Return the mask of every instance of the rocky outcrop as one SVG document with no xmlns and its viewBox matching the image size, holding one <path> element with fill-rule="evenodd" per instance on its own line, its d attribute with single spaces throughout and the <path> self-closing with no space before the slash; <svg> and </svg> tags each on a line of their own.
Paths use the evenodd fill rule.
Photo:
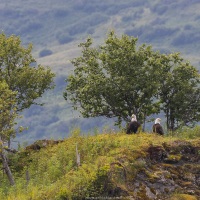
<svg viewBox="0 0 200 200">
<path fill-rule="evenodd" d="M 174 193 L 180 194 L 184 194 L 191 195 L 198 199 L 200 198 L 200 147 L 196 147 L 192 146 L 189 142 L 176 141 L 170 145 L 163 144 L 162 146 L 152 146 L 147 149 L 148 155 L 146 162 L 148 160 L 146 168 L 141 171 L 136 175 L 135 180 L 136 180 L 133 184 L 134 197 L 137 197 L 137 199 L 164 199 L 172 197 Z"/>
<path fill-rule="evenodd" d="M 63 140 L 50 140 L 42 139 L 44 140 L 39 140 L 34 143 L 30 145 L 25 148 L 26 151 L 36 150 L 40 150 L 42 148 L 49 146 L 55 145 L 61 142 L 63 142 Z"/>
<path fill-rule="evenodd" d="M 166 144 L 164 142 L 162 145 L 156 146 L 151 145 L 146 149 L 146 153 L 144 158 L 139 157 L 138 162 L 140 164 L 134 166 L 134 170 L 130 168 L 131 161 L 130 158 L 125 161 L 130 163 L 125 166 L 121 167 L 121 172 L 118 167 L 118 172 L 120 171 L 120 175 L 115 183 L 119 189 L 121 184 L 121 190 L 118 189 L 118 193 L 117 196 L 122 196 L 126 195 L 128 199 L 141 200 L 160 200 L 165 199 L 174 200 L 179 199 L 192 200 L 196 200 L 200 199 L 200 144 L 194 145 L 190 142 L 180 141 L 177 141 Z M 117 179 L 116 173 L 112 173 L 114 178 Z M 123 177 L 124 181 L 119 177 Z M 121 182 L 120 184 L 117 182 Z"/>
</svg>

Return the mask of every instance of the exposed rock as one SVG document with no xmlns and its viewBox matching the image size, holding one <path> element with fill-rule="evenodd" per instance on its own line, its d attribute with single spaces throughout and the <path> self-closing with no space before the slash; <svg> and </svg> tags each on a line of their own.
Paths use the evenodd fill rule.
<svg viewBox="0 0 200 200">
<path fill-rule="evenodd" d="M 133 199 L 140 200 L 151 200 L 174 199 L 184 199 L 184 197 L 196 200 L 200 198 L 200 148 L 198 145 L 194 147 L 191 143 L 182 141 L 177 141 L 170 144 L 163 144 L 159 146 L 155 146 L 151 145 L 147 150 L 147 155 L 143 162 L 145 162 L 143 167 L 137 170 L 133 178 L 125 181 L 126 185 L 126 191 Z M 180 194 L 180 198 L 172 196 L 175 194 Z M 128 179 L 129 173 L 134 173 L 126 171 L 127 177 L 126 179 Z"/>
<path fill-rule="evenodd" d="M 63 140 L 49 140 L 43 139 L 45 140 L 39 140 L 34 143 L 33 144 L 26 147 L 25 149 L 28 150 L 40 150 L 40 149 L 48 146 L 57 144 L 61 142 L 63 142 Z"/>
<path fill-rule="evenodd" d="M 167 153 L 163 147 L 161 146 L 152 146 L 148 148 L 147 152 L 149 153 L 149 157 L 151 161 L 158 161 L 156 162 L 163 161 L 166 157 L 167 159 Z"/>
</svg>

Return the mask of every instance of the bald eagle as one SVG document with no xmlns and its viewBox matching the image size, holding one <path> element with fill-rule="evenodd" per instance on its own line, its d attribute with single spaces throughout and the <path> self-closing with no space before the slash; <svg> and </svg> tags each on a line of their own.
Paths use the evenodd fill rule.
<svg viewBox="0 0 200 200">
<path fill-rule="evenodd" d="M 159 135 L 164 135 L 164 132 L 162 126 L 160 125 L 161 119 L 159 118 L 158 117 L 155 121 L 155 123 L 152 128 L 153 132 L 156 133 L 161 134 Z"/>
<path fill-rule="evenodd" d="M 135 115 L 133 114 L 131 117 L 131 121 L 128 126 L 127 129 L 126 133 L 128 134 L 135 133 L 137 132 L 139 127 L 140 127 L 140 123 L 136 121 L 138 120 L 137 119 Z"/>
</svg>

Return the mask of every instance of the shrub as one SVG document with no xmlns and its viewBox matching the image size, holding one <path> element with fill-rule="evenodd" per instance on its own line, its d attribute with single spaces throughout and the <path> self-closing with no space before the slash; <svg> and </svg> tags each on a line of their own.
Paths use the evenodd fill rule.
<svg viewBox="0 0 200 200">
<path fill-rule="evenodd" d="M 187 139 L 192 139 L 199 138 L 200 136 L 200 126 L 195 126 L 194 128 L 184 127 L 186 126 L 182 127 L 174 132 L 168 134 L 168 135 L 180 138 Z"/>
<path fill-rule="evenodd" d="M 48 49 L 45 49 L 41 51 L 40 50 L 39 57 L 44 57 L 50 55 L 52 55 L 53 52 L 52 51 Z"/>
<path fill-rule="evenodd" d="M 59 44 L 65 44 L 70 42 L 73 41 L 73 37 L 72 37 L 67 34 L 58 34 L 57 37 Z"/>
</svg>

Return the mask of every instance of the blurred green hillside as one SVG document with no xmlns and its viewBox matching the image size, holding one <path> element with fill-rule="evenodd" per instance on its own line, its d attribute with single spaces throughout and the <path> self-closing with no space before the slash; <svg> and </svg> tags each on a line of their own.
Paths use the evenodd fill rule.
<svg viewBox="0 0 200 200">
<path fill-rule="evenodd" d="M 14 34 L 19 36 L 24 44 L 33 43 L 34 49 L 33 54 L 39 64 L 50 66 L 57 76 L 55 77 L 56 89 L 45 94 L 41 101 L 46 103 L 44 107 L 33 106 L 28 110 L 23 113 L 24 117 L 20 122 L 22 125 L 30 127 L 16 140 L 32 142 L 37 139 L 52 138 L 62 138 L 67 137 L 70 131 L 74 126 L 78 126 L 85 132 L 98 128 L 101 130 L 111 126 L 113 128 L 113 120 L 108 120 L 103 118 L 93 119 L 84 119 L 80 117 L 78 112 L 73 111 L 71 105 L 64 100 L 62 95 L 66 85 L 65 80 L 69 74 L 73 72 L 73 67 L 70 62 L 71 59 L 79 55 L 80 51 L 77 46 L 81 42 L 91 35 L 96 45 L 103 42 L 109 30 L 114 29 L 118 35 L 123 33 L 134 36 L 139 38 L 139 44 L 144 43 L 151 44 L 155 50 L 159 50 L 164 53 L 175 52 L 181 52 L 182 56 L 190 61 L 195 66 L 199 69 L 200 60 L 199 56 L 200 48 L 200 22 L 200 2 L 197 0 L 179 0 L 175 1 L 169 0 L 162 1 L 158 0 L 153 1 L 147 0 L 101 0 L 103 1 L 95 0 L 50 0 L 46 1 L 32 0 L 0 0 L 0 10 L 1 30 L 8 35 Z"/>
<path fill-rule="evenodd" d="M 104 132 L 100 134 L 83 136 L 81 130 L 76 128 L 72 131 L 68 139 L 55 141 L 53 140 L 40 140 L 29 146 L 24 149 L 20 147 L 17 153 L 9 155 L 9 164 L 12 170 L 16 185 L 11 187 L 5 174 L 1 173 L 0 200 L 65 200 L 104 199 L 126 199 L 151 200 L 155 199 L 166 200 L 196 200 L 200 198 L 199 181 L 199 173 L 200 167 L 199 163 L 200 155 L 200 126 L 193 129 L 186 129 L 173 135 L 161 136 L 155 134 L 143 133 L 128 135 L 123 132 Z"/>
</svg>

